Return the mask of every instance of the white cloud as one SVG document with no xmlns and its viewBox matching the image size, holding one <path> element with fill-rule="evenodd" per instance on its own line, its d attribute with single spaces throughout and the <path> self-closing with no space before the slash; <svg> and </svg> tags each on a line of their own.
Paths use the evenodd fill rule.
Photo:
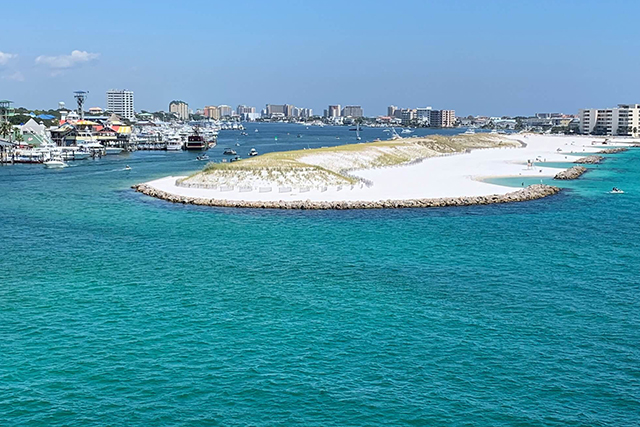
<svg viewBox="0 0 640 427">
<path fill-rule="evenodd" d="M 39 56 L 35 59 L 35 64 L 46 66 L 55 70 L 60 70 L 72 68 L 87 63 L 94 61 L 101 55 L 96 53 L 90 53 L 85 51 L 73 50 L 70 55 L 50 56 L 43 55 Z"/>
<path fill-rule="evenodd" d="M 6 65 L 10 60 L 15 58 L 18 56 L 15 54 L 5 53 L 0 51 L 0 66 Z"/>
<path fill-rule="evenodd" d="M 15 71 L 14 73 L 6 75 L 3 76 L 2 79 L 15 81 L 20 82 L 24 81 L 25 79 L 23 74 L 19 71 Z"/>
</svg>

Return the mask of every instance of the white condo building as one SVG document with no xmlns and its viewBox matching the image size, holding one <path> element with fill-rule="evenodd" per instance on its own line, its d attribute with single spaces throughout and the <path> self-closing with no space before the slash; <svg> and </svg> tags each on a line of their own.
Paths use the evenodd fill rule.
<svg viewBox="0 0 640 427">
<path fill-rule="evenodd" d="M 596 134 L 618 136 L 629 136 L 636 137 L 640 136 L 640 104 L 619 104 L 617 108 L 601 109 L 579 109 L 580 129 L 582 134 Z"/>
<path fill-rule="evenodd" d="M 107 93 L 107 110 L 129 120 L 135 118 L 134 101 L 134 95 L 133 91 L 125 90 L 109 90 Z"/>
</svg>

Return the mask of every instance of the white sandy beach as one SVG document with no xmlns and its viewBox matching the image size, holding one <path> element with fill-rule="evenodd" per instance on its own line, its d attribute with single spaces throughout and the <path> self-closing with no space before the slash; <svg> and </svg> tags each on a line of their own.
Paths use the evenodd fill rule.
<svg viewBox="0 0 640 427">
<path fill-rule="evenodd" d="M 397 200 L 496 195 L 512 192 L 515 188 L 485 183 L 484 179 L 492 177 L 552 177 L 563 169 L 538 166 L 545 162 L 573 162 L 579 158 L 594 154 L 604 149 L 623 147 L 637 144 L 638 140 L 611 138 L 605 146 L 603 137 L 583 136 L 556 136 L 552 135 L 518 134 L 509 137 L 527 145 L 521 148 L 497 148 L 473 150 L 469 153 L 432 157 L 415 164 L 352 171 L 351 174 L 372 182 L 370 186 L 359 184 L 353 186 L 317 188 L 282 188 L 274 185 L 269 192 L 256 188 L 239 190 L 187 188 L 176 185 L 176 180 L 184 177 L 172 176 L 145 183 L 155 189 L 180 196 L 243 201 L 290 201 L 307 200 L 316 202 Z M 529 160 L 533 162 L 533 167 L 526 166 Z"/>
</svg>

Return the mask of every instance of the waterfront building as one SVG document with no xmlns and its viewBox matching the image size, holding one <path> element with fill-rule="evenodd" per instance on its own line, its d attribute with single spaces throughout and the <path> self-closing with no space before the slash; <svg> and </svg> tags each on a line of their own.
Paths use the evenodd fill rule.
<svg viewBox="0 0 640 427">
<path fill-rule="evenodd" d="M 256 111 L 255 107 L 252 107 L 244 105 L 238 105 L 237 110 L 236 108 L 236 113 L 241 116 L 244 114 L 252 114 L 256 113 Z"/>
<path fill-rule="evenodd" d="M 453 127 L 455 123 L 455 110 L 432 110 L 430 116 L 430 126 L 444 128 Z"/>
<path fill-rule="evenodd" d="M 233 111 L 231 106 L 227 105 L 219 105 L 218 108 L 220 118 L 229 117 L 233 116 Z"/>
<path fill-rule="evenodd" d="M 401 123 L 404 125 L 410 125 L 412 121 L 416 118 L 416 109 L 402 109 L 400 110 L 401 114 Z"/>
<path fill-rule="evenodd" d="M 285 111 L 286 105 L 282 105 L 266 104 L 266 115 L 267 117 L 278 116 L 283 116 L 285 115 Z"/>
<path fill-rule="evenodd" d="M 189 120 L 189 108 L 187 103 L 183 101 L 177 101 L 173 100 L 169 105 L 169 112 L 174 114 L 181 120 Z"/>
<path fill-rule="evenodd" d="M 430 122 L 432 109 L 431 107 L 422 107 L 416 109 L 416 119 L 421 122 L 422 122 L 423 125 L 430 126 L 431 122 L 431 120 Z"/>
<path fill-rule="evenodd" d="M 395 117 L 396 110 L 398 110 L 398 107 L 393 105 L 390 105 L 387 110 L 387 116 L 390 117 Z"/>
<path fill-rule="evenodd" d="M 584 134 L 593 134 L 619 136 L 631 136 L 636 137 L 640 136 L 640 104 L 619 104 L 617 108 L 599 109 L 579 109 L 580 131 Z"/>
<path fill-rule="evenodd" d="M 298 108 L 293 105 L 289 104 L 285 104 L 284 107 L 284 113 L 285 117 L 297 117 L 298 113 Z"/>
<path fill-rule="evenodd" d="M 345 106 L 342 110 L 341 114 L 343 118 L 344 117 L 352 117 L 357 118 L 362 117 L 364 116 L 362 107 L 360 106 Z"/>
<path fill-rule="evenodd" d="M 332 118 L 341 117 L 341 107 L 338 103 L 337 105 L 329 105 L 325 115 L 328 118 Z"/>
<path fill-rule="evenodd" d="M 309 118 L 313 116 L 313 110 L 309 108 L 301 108 L 300 111 L 300 117 L 303 118 Z"/>
<path fill-rule="evenodd" d="M 220 118 L 220 114 L 219 110 L 217 106 L 205 106 L 203 112 L 204 116 L 213 120 L 217 120 Z"/>
<path fill-rule="evenodd" d="M 133 91 L 125 90 L 110 90 L 106 92 L 107 98 L 107 110 L 122 117 L 130 120 L 135 118 L 134 101 L 134 95 Z"/>
<path fill-rule="evenodd" d="M 89 114 L 92 115 L 99 115 L 103 113 L 103 109 L 99 107 L 90 107 L 89 110 Z"/>
</svg>

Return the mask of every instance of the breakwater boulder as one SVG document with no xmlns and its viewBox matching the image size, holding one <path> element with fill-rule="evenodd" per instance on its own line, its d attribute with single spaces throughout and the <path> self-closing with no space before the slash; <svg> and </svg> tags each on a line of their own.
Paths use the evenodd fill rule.
<svg viewBox="0 0 640 427">
<path fill-rule="evenodd" d="M 576 179 L 586 172 L 588 169 L 583 166 L 575 166 L 569 169 L 562 171 L 555 175 L 554 179 L 559 180 L 571 180 Z"/>
<path fill-rule="evenodd" d="M 272 209 L 296 209 L 303 210 L 307 209 L 324 210 L 365 209 L 411 208 L 446 207 L 496 204 L 528 201 L 554 195 L 561 190 L 557 187 L 540 184 L 532 185 L 520 190 L 505 194 L 499 195 L 422 199 L 371 201 L 335 201 L 331 202 L 303 200 L 295 201 L 248 201 L 202 198 L 182 196 L 162 191 L 145 184 L 133 185 L 133 189 L 146 195 L 174 203 L 188 204 L 217 207 Z"/>
<path fill-rule="evenodd" d="M 596 155 L 593 155 L 589 156 L 577 159 L 574 163 L 579 164 L 596 164 L 600 163 L 604 160 L 603 156 Z"/>
<path fill-rule="evenodd" d="M 615 148 L 605 149 L 598 152 L 598 154 L 614 154 L 622 152 L 628 151 L 628 148 L 622 147 L 618 148 Z"/>
</svg>

